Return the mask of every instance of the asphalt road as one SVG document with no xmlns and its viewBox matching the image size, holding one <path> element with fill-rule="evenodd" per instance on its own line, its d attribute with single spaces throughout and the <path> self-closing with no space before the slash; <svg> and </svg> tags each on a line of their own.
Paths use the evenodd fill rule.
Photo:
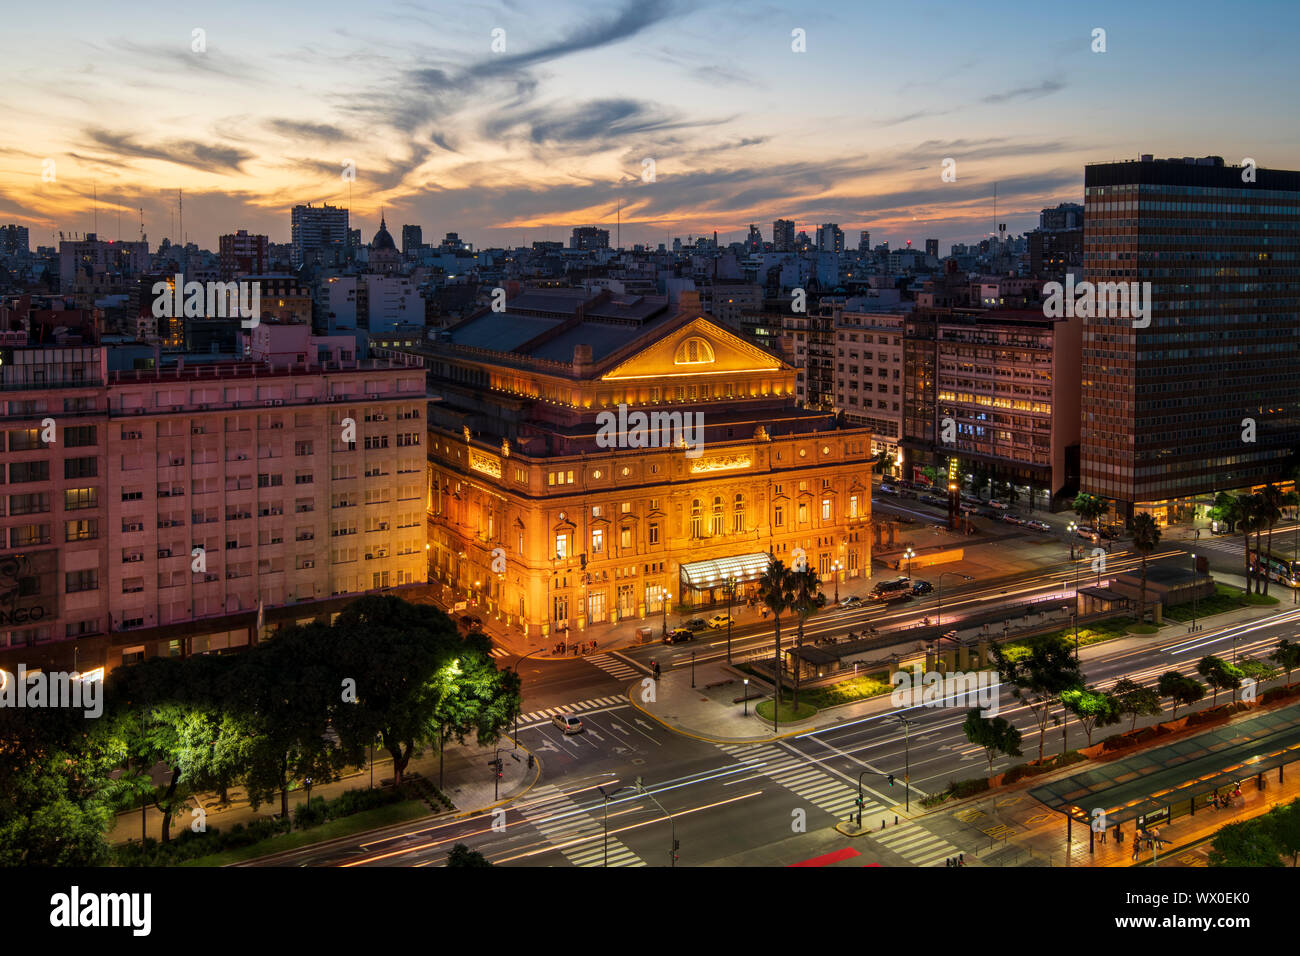
<svg viewBox="0 0 1300 956">
<path fill-rule="evenodd" d="M 639 673 L 611 654 L 560 661 L 525 660 L 520 743 L 538 756 L 543 771 L 538 785 L 501 812 L 453 821 L 413 823 L 287 854 L 272 861 L 278 865 L 420 866 L 442 864 L 451 846 L 462 841 L 498 864 L 538 866 L 669 865 L 673 838 L 679 842 L 677 865 L 704 865 L 766 851 L 768 862 L 792 864 L 826 849 L 829 827 L 852 816 L 860 774 L 865 798 L 864 821 L 887 820 L 904 800 L 904 774 L 909 774 L 910 800 L 941 790 L 952 780 L 984 775 L 990 768 L 982 750 L 968 743 L 960 728 L 970 702 L 950 700 L 855 720 L 767 745 L 716 744 L 679 735 L 643 717 L 626 702 L 626 690 Z M 1150 684 L 1169 668 L 1189 670 L 1207 653 L 1262 656 L 1283 637 L 1297 638 L 1300 611 L 1284 603 L 1275 614 L 1256 623 L 1206 632 L 1127 640 L 1083 648 L 1082 661 L 1089 684 L 1103 689 L 1125 676 Z M 891 865 L 942 865 L 946 857 L 966 849 L 962 834 L 931 832 L 924 823 L 906 823 L 863 847 L 863 859 Z M 1001 602 L 1021 602 L 1057 589 L 1076 565 L 1063 559 L 1009 582 L 974 583 L 945 596 L 944 619 Z M 931 596 L 906 605 L 826 611 L 805 625 L 805 640 L 860 629 L 870 620 L 882 631 L 933 613 L 938 598 Z M 637 647 L 626 655 L 639 664 L 657 660 L 665 667 L 688 665 L 692 649 L 699 660 L 725 657 L 725 632 L 710 631 L 687 645 Z M 1040 730 L 1030 710 L 999 686 L 999 713 L 1022 730 L 1024 757 L 995 759 L 994 771 L 1037 755 Z M 771 646 L 771 629 L 759 626 L 733 631 L 733 655 Z M 579 709 L 585 732 L 566 736 L 542 712 L 559 707 Z M 1108 572 L 1137 566 L 1138 556 L 1118 549 L 1108 559 Z M 1062 729 L 1049 725 L 1043 739 L 1045 755 L 1062 750 Z M 1171 543 L 1151 560 L 1188 560 L 1184 549 Z M 1071 747 L 1084 745 L 1084 731 L 1073 721 L 1066 726 Z M 1229 571 L 1239 566 L 1240 552 L 1215 555 Z M 607 831 L 601 786 L 610 794 Z M 910 721 L 906 737 L 896 713 Z M 633 786 L 642 777 L 645 793 Z"/>
</svg>

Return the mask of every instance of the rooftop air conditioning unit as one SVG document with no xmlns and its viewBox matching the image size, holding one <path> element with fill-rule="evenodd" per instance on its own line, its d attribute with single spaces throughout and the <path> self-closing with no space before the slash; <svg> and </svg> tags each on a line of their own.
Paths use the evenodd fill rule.
<svg viewBox="0 0 1300 956">
<path fill-rule="evenodd" d="M 284 400 L 273 400 L 271 404 L 274 406 L 281 406 L 284 404 Z"/>
</svg>

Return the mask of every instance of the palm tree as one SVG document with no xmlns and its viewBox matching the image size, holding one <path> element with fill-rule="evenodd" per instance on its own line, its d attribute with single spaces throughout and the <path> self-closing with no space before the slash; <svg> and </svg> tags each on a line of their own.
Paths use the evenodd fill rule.
<svg viewBox="0 0 1300 956">
<path fill-rule="evenodd" d="M 1142 624 L 1145 619 L 1147 572 L 1147 558 L 1159 543 L 1161 531 L 1159 526 L 1150 514 L 1143 512 L 1133 518 L 1133 547 L 1141 556 L 1141 584 L 1138 623 Z"/>
<path fill-rule="evenodd" d="M 758 587 L 760 598 L 768 609 L 772 611 L 774 617 L 775 637 L 775 681 L 776 691 L 774 717 L 779 719 L 779 707 L 781 700 L 781 677 L 782 673 L 780 615 L 791 607 L 795 598 L 794 594 L 795 572 L 785 566 L 784 563 L 770 554 L 769 566 L 759 580 Z"/>
<path fill-rule="evenodd" d="M 1252 568 L 1250 558 L 1249 535 L 1256 527 L 1257 513 L 1255 501 L 1256 496 L 1247 494 L 1239 494 L 1227 501 L 1223 507 L 1224 520 L 1228 521 L 1230 525 L 1243 534 L 1243 555 L 1245 563 L 1245 592 L 1248 596 L 1251 592 Z"/>
<path fill-rule="evenodd" d="M 826 597 L 821 591 L 822 583 L 816 571 L 809 566 L 805 571 L 793 571 L 794 581 L 794 600 L 790 608 L 797 614 L 796 659 L 793 702 L 796 712 L 798 708 L 801 668 L 798 651 L 802 646 L 805 620 L 826 604 Z"/>
<path fill-rule="evenodd" d="M 1260 516 L 1267 524 L 1270 535 L 1267 547 L 1267 562 L 1265 566 L 1263 593 L 1268 594 L 1272 568 L 1272 535 L 1275 524 L 1282 516 L 1282 508 L 1294 505 L 1297 499 L 1295 492 L 1284 492 L 1274 484 L 1268 483 L 1259 495 L 1261 503 Z"/>
</svg>

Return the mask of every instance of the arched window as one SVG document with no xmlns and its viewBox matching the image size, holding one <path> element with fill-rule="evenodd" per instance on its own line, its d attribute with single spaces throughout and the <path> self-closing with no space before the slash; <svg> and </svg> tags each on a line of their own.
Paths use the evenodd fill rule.
<svg viewBox="0 0 1300 956">
<path fill-rule="evenodd" d="M 703 537 L 703 523 L 702 502 L 698 499 L 694 499 L 692 503 L 690 537 L 697 539 Z"/>
<path fill-rule="evenodd" d="M 712 364 L 716 359 L 711 345 L 704 339 L 697 337 L 691 337 L 682 342 L 677 349 L 674 360 L 674 364 L 679 365 L 702 364 Z"/>
<path fill-rule="evenodd" d="M 723 500 L 720 495 L 714 498 L 712 510 L 711 535 L 718 536 L 724 534 L 724 517 Z"/>
<path fill-rule="evenodd" d="M 739 493 L 735 495 L 733 510 L 733 533 L 743 533 L 745 525 L 745 508 L 744 495 Z"/>
</svg>

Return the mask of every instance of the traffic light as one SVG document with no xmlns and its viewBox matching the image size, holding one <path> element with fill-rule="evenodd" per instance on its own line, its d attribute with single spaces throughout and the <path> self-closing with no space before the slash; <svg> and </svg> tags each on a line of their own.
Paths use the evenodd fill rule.
<svg viewBox="0 0 1300 956">
<path fill-rule="evenodd" d="M 864 798 L 860 796 L 855 798 L 855 803 L 857 807 L 862 808 L 864 805 Z"/>
<path fill-rule="evenodd" d="M 886 778 L 888 783 L 891 787 L 894 785 L 895 779 L 893 775 L 887 775 Z"/>
</svg>

